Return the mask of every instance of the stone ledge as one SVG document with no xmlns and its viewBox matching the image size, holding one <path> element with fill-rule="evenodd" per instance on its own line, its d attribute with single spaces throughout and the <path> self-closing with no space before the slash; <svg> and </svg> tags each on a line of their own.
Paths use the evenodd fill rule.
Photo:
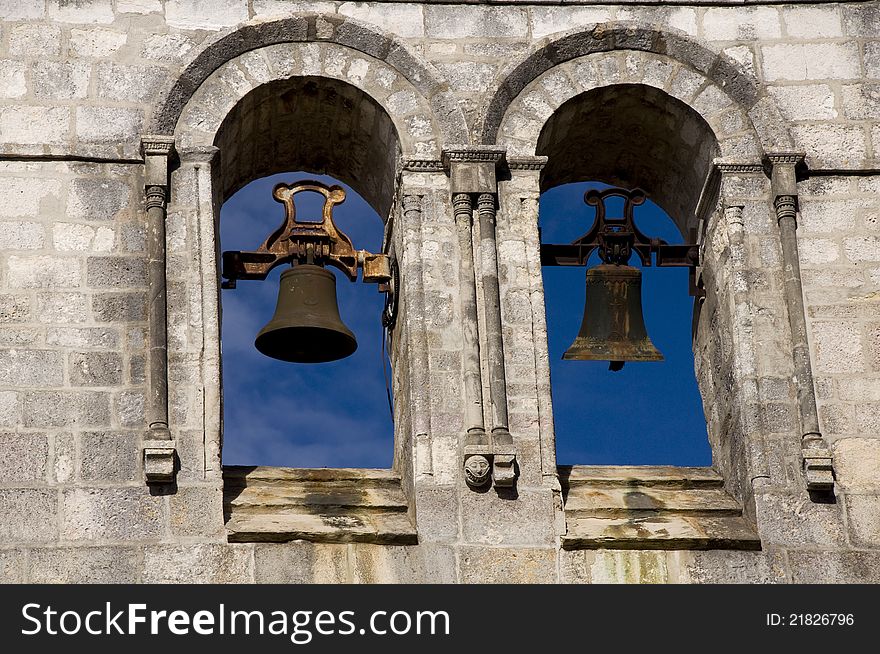
<svg viewBox="0 0 880 654">
<path fill-rule="evenodd" d="M 698 550 L 721 549 L 760 550 L 762 544 L 754 528 L 742 515 L 741 506 L 724 490 L 722 477 L 711 468 L 680 468 L 669 466 L 562 466 L 558 468 L 563 494 L 567 533 L 562 538 L 562 549 L 633 549 Z"/>
<path fill-rule="evenodd" d="M 224 517 L 229 542 L 285 542 L 295 540 L 332 543 L 354 542 L 388 544 L 413 544 L 417 542 L 416 532 L 408 513 L 408 504 L 402 490 L 399 476 L 389 470 L 363 469 L 303 469 L 263 467 L 225 466 L 224 471 Z"/>
</svg>

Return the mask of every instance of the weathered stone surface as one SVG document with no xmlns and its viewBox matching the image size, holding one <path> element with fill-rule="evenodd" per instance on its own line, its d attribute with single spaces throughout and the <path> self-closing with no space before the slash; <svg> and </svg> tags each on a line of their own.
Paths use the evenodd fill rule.
<svg viewBox="0 0 880 654">
<path fill-rule="evenodd" d="M 164 499 L 160 496 L 151 496 L 147 487 L 89 488 L 66 489 L 62 494 L 62 509 L 61 536 L 64 540 L 117 541 L 147 541 L 159 539 L 164 534 L 165 522 Z"/>
<path fill-rule="evenodd" d="M 254 545 L 254 559 L 255 581 L 259 583 L 274 583 L 297 584 L 317 583 L 340 584 L 349 582 L 348 565 L 348 557 L 349 545 L 341 544 L 315 543 L 302 541 L 281 544 L 259 543 Z"/>
<path fill-rule="evenodd" d="M 855 584 L 880 583 L 880 554 L 872 552 L 846 552 L 825 550 L 813 552 L 791 551 L 788 556 L 792 574 L 792 581 L 799 584 L 822 583 Z"/>
<path fill-rule="evenodd" d="M 136 547 L 79 547 L 58 549 L 52 548 L 34 549 L 29 552 L 28 567 L 28 583 L 48 584 L 52 583 L 73 584 L 99 583 L 108 584 L 137 583 L 139 574 L 140 557 Z"/>
<path fill-rule="evenodd" d="M 80 435 L 81 461 L 81 477 L 82 481 L 103 482 L 122 482 L 133 481 L 139 478 L 139 457 L 140 435 L 135 433 L 115 432 L 86 432 Z"/>
<path fill-rule="evenodd" d="M 683 583 L 701 583 L 774 584 L 790 582 L 784 554 L 779 550 L 769 550 L 760 552 L 714 551 L 697 551 L 685 553 L 669 552 L 669 568 L 673 575 L 678 574 L 676 581 Z"/>
<path fill-rule="evenodd" d="M 218 486 L 208 487 L 198 487 L 182 487 L 170 499 L 170 523 L 172 534 L 178 537 L 191 537 L 214 538 L 225 536 L 223 521 L 223 497 L 222 488 Z"/>
<path fill-rule="evenodd" d="M 23 422 L 25 427 L 35 427 L 39 428 L 68 426 L 85 427 L 104 427 L 110 425 L 110 401 L 107 393 L 98 391 L 32 391 L 23 394 Z"/>
<path fill-rule="evenodd" d="M 48 441 L 45 434 L 33 433 L 0 433 L 0 479 L 4 483 L 45 481 L 47 474 L 48 448 Z M 2 402 L 2 394 L 0 394 L 0 402 Z"/>
<path fill-rule="evenodd" d="M 173 545 L 151 546 L 144 548 L 143 568 L 140 579 L 146 583 L 254 583 L 254 545 L 206 544 L 193 544 L 191 545 Z"/>
<path fill-rule="evenodd" d="M 470 546 L 458 547 L 458 555 L 461 581 L 465 583 L 506 583 L 510 584 L 525 583 L 556 583 L 556 549 L 516 548 L 490 548 Z"/>
<path fill-rule="evenodd" d="M 57 491 L 49 489 L 0 489 L 0 541 L 7 543 L 19 543 L 23 544 L 47 542 L 57 539 L 58 535 L 57 515 L 58 511 Z"/>
<path fill-rule="evenodd" d="M 455 583 L 455 553 L 451 547 L 423 544 L 416 547 L 410 546 L 395 546 L 387 547 L 364 544 L 353 544 L 350 551 L 352 579 L 354 583 Z"/>
</svg>

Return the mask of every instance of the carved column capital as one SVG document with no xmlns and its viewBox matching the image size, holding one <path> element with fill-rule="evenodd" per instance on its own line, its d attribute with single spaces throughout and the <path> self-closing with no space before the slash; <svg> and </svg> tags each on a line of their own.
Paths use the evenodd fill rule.
<svg viewBox="0 0 880 654">
<path fill-rule="evenodd" d="M 157 185 L 150 185 L 145 187 L 145 207 L 148 211 L 153 208 L 157 208 L 164 209 L 167 202 L 167 190 L 165 186 Z"/>
<path fill-rule="evenodd" d="M 771 189 L 774 199 L 784 195 L 797 196 L 797 189 L 796 168 L 803 163 L 805 155 L 800 152 L 778 152 L 774 153 L 767 153 L 766 158 L 772 167 L 771 174 Z"/>
<path fill-rule="evenodd" d="M 496 170 L 504 161 L 506 149 L 495 146 L 453 146 L 443 151 L 442 158 L 443 163 L 450 173 L 451 188 L 453 194 L 468 193 L 474 194 L 485 193 L 497 193 L 497 179 Z"/>
</svg>

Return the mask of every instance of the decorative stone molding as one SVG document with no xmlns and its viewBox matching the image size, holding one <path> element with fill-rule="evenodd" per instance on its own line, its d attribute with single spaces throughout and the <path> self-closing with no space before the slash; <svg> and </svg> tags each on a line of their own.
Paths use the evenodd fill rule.
<svg viewBox="0 0 880 654">
<path fill-rule="evenodd" d="M 718 171 L 723 174 L 765 174 L 765 167 L 759 163 L 750 163 L 732 162 L 716 160 L 714 165 Z"/>
<path fill-rule="evenodd" d="M 442 160 L 433 158 L 408 158 L 401 161 L 401 169 L 410 172 L 442 172 L 447 169 Z"/>
<path fill-rule="evenodd" d="M 510 170 L 520 170 L 541 171 L 546 165 L 549 158 L 545 156 L 535 156 L 531 157 L 513 157 L 507 158 L 507 165 Z"/>
<path fill-rule="evenodd" d="M 173 137 L 159 136 L 142 136 L 142 143 L 145 165 L 144 205 L 146 210 L 148 275 L 149 370 L 146 413 L 147 427 L 143 445 L 143 469 L 147 483 L 168 483 L 174 481 L 176 462 L 176 448 L 169 429 L 168 406 L 167 307 L 165 222 L 167 215 L 169 160 L 175 150 Z"/>
</svg>

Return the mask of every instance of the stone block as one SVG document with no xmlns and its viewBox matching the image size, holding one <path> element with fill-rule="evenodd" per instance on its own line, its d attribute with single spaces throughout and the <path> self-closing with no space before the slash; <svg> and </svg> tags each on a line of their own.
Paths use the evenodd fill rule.
<svg viewBox="0 0 880 654">
<path fill-rule="evenodd" d="M 117 12 L 122 13 L 134 13 L 138 14 L 157 13 L 162 13 L 162 4 L 161 0 L 117 0 L 116 5 Z"/>
<path fill-rule="evenodd" d="M 106 427 L 110 425 L 110 415 L 109 396 L 106 392 L 90 391 L 32 391 L 24 393 L 23 406 L 23 423 L 25 427 L 39 428 L 54 427 L 86 428 L 93 427 Z"/>
<path fill-rule="evenodd" d="M 104 28 L 94 28 L 78 29 L 74 28 L 70 32 L 68 46 L 72 54 L 81 57 L 101 59 L 110 57 L 126 44 L 128 36 L 126 33 Z"/>
<path fill-rule="evenodd" d="M 40 323 L 81 323 L 87 321 L 89 317 L 88 298 L 84 293 L 65 293 L 47 292 L 37 294 L 36 317 Z"/>
<path fill-rule="evenodd" d="M 874 236 L 857 236 L 843 239 L 843 249 L 846 256 L 849 260 L 856 263 L 867 262 L 880 262 L 880 237 Z"/>
<path fill-rule="evenodd" d="M 123 181 L 105 178 L 79 178 L 71 181 L 68 200 L 68 217 L 78 219 L 90 221 L 102 221 L 116 219 L 126 208 L 131 214 L 131 186 Z"/>
<path fill-rule="evenodd" d="M 81 463 L 81 471 L 80 476 L 83 481 L 116 482 L 135 481 L 139 479 L 140 441 L 140 434 L 121 432 L 85 432 L 80 435 Z"/>
<path fill-rule="evenodd" d="M 841 584 L 880 584 L 880 553 L 866 552 L 822 551 L 789 551 L 788 557 L 791 570 L 793 583 L 800 584 L 830 583 Z"/>
<path fill-rule="evenodd" d="M 87 283 L 90 288 L 122 288 L 145 287 L 147 283 L 146 263 L 144 259 L 129 257 L 89 257 L 86 264 L 86 273 Z"/>
<path fill-rule="evenodd" d="M 850 5 L 841 5 L 840 10 L 842 13 L 845 35 L 849 36 L 860 36 L 872 38 L 876 38 L 880 31 L 880 8 L 871 3 L 864 6 L 860 4 Z"/>
<path fill-rule="evenodd" d="M 703 34 L 705 39 L 724 41 L 750 41 L 779 38 L 781 34 L 781 23 L 778 10 L 774 7 L 737 8 L 735 16 L 730 8 L 708 8 L 703 16 Z"/>
<path fill-rule="evenodd" d="M 97 321 L 104 322 L 138 322 L 146 320 L 147 315 L 146 298 L 145 293 L 97 293 L 92 299 L 92 310 Z"/>
<path fill-rule="evenodd" d="M 60 353 L 55 351 L 41 350 L 9 349 L 11 350 L 0 350 L 0 385 L 19 387 L 25 386 L 44 387 L 61 386 L 63 382 L 63 365 Z"/>
<path fill-rule="evenodd" d="M 165 4 L 165 14 L 166 20 L 170 26 L 183 29 L 198 29 L 219 30 L 248 20 L 248 2 L 244 0 L 168 0 Z"/>
<path fill-rule="evenodd" d="M 790 120 L 834 120 L 838 114 L 835 104 L 835 95 L 833 90 L 828 84 L 812 84 L 810 85 L 782 86 L 769 86 L 768 90 L 780 108 L 784 117 Z"/>
<path fill-rule="evenodd" d="M 46 480 L 48 453 L 48 440 L 45 434 L 29 433 L 0 433 L 0 482 L 4 483 L 19 482 L 37 482 Z"/>
<path fill-rule="evenodd" d="M 458 505 L 457 490 L 450 486 L 434 486 L 424 485 L 415 488 L 416 508 L 416 518 L 420 542 L 449 542 L 457 540 L 459 530 Z"/>
<path fill-rule="evenodd" d="M 461 491 L 462 531 L 462 541 L 470 543 L 479 543 L 485 545 L 528 545 L 549 544 L 555 541 L 554 525 L 555 511 L 551 490 L 519 489 L 517 499 L 509 499 L 499 496 L 493 489 L 481 494 L 467 489 Z"/>
<path fill-rule="evenodd" d="M 657 550 L 632 551 L 620 550 L 597 550 L 585 552 L 571 552 L 559 553 L 564 562 L 561 570 L 569 578 L 562 578 L 569 583 L 631 583 L 648 584 L 667 583 L 668 579 L 666 552 Z"/>
<path fill-rule="evenodd" d="M 144 396 L 142 392 L 121 392 L 115 396 L 114 402 L 117 419 L 119 424 L 126 427 L 145 427 Z"/>
<path fill-rule="evenodd" d="M 54 541 L 58 537 L 57 514 L 57 491 L 48 489 L 0 489 L 0 541 L 5 544 L 20 543 L 36 543 Z"/>
<path fill-rule="evenodd" d="M 25 582 L 25 569 L 24 571 L 26 556 L 24 550 L 10 549 L 0 550 L 0 583 L 5 584 L 20 584 Z M 0 2 L 0 11 L 2 11 L 2 2 Z"/>
<path fill-rule="evenodd" d="M 11 56 L 23 58 L 32 57 L 37 59 L 45 57 L 58 56 L 61 52 L 62 31 L 57 25 L 43 24 L 26 24 L 15 27 L 9 33 L 9 52 Z M 18 0 L 11 0 L 12 3 L 22 7 L 31 3 L 22 2 Z M 5 9 L 2 13 L 2 15 L 6 15 Z M 37 2 L 32 4 L 37 7 Z"/>
<path fill-rule="evenodd" d="M 64 483 L 72 481 L 77 478 L 77 448 L 74 436 L 71 434 L 55 434 L 53 438 L 54 442 L 51 478 L 54 482 L 60 483 Z"/>
<path fill-rule="evenodd" d="M 413 584 L 426 583 L 455 583 L 455 555 L 452 547 L 426 544 L 415 546 L 384 546 L 365 544 L 353 544 L 350 551 L 353 583 Z"/>
<path fill-rule="evenodd" d="M 68 348 L 97 348 L 112 349 L 120 347 L 121 341 L 118 329 L 107 327 L 48 327 L 46 334 L 46 345 L 56 345 Z"/>
<path fill-rule="evenodd" d="M 609 8 L 599 7 L 533 6 L 529 8 L 529 15 L 531 26 L 531 35 L 533 39 L 538 39 L 553 33 L 568 31 L 577 26 L 583 26 L 595 23 L 609 22 L 611 13 Z"/>
<path fill-rule="evenodd" d="M 858 49 L 856 44 L 824 43 L 790 44 L 766 45 L 761 47 L 763 59 L 763 72 L 766 80 L 785 80 L 792 81 L 838 79 L 856 79 L 860 77 Z"/>
<path fill-rule="evenodd" d="M 759 552 L 715 550 L 715 551 L 669 552 L 668 559 L 671 581 L 682 583 L 737 584 L 778 584 L 789 582 L 784 552 L 777 550 L 767 550 Z"/>
<path fill-rule="evenodd" d="M 403 38 L 419 38 L 424 36 L 424 27 L 423 6 L 415 4 L 393 4 L 385 5 L 363 2 L 344 2 L 338 6 L 338 14 L 349 16 L 380 28 Z"/>
<path fill-rule="evenodd" d="M 254 583 L 254 545 L 223 544 L 166 545 L 145 547 L 141 581 L 148 583 Z"/>
<path fill-rule="evenodd" d="M 864 63 L 866 76 L 870 78 L 880 78 L 880 41 L 871 41 L 864 44 Z"/>
<path fill-rule="evenodd" d="M 63 22 L 78 23 L 112 23 L 114 19 L 113 6 L 102 0 L 76 0 L 72 2 L 68 0 L 47 0 L 48 16 L 51 20 Z"/>
<path fill-rule="evenodd" d="M 194 46 L 194 42 L 191 37 L 185 34 L 157 34 L 145 37 L 141 55 L 146 59 L 161 61 L 181 61 Z"/>
<path fill-rule="evenodd" d="M 429 5 L 424 8 L 426 37 L 444 39 L 462 39 L 468 37 L 494 37 L 503 33 L 507 38 L 517 37 L 526 37 L 528 33 L 528 20 L 526 10 L 516 6 L 477 6 Z"/>
<path fill-rule="evenodd" d="M 10 288 L 75 288 L 81 286 L 81 264 L 80 259 L 40 255 L 42 256 L 10 256 L 7 261 L 7 283 Z"/>
<path fill-rule="evenodd" d="M 143 131 L 144 115 L 142 110 L 122 107 L 86 106 L 81 106 L 76 108 L 76 136 L 81 141 L 99 143 L 106 143 L 133 142 Z"/>
<path fill-rule="evenodd" d="M 821 7 L 786 6 L 782 8 L 782 17 L 788 36 L 799 39 L 835 38 L 843 36 L 842 25 L 838 8 L 834 6 Z"/>
<path fill-rule="evenodd" d="M 30 297 L 26 295 L 1 294 L 0 297 L 0 323 L 17 323 L 26 322 L 30 319 L 31 311 L 31 304 Z"/>
<path fill-rule="evenodd" d="M 476 62 L 459 62 L 447 64 L 440 63 L 436 64 L 453 91 L 483 91 L 491 86 L 496 74 L 496 67 L 491 64 Z"/>
<path fill-rule="evenodd" d="M 97 79 L 96 83 L 97 93 L 99 98 L 117 101 L 136 102 L 142 103 L 155 98 L 167 79 L 167 70 L 157 66 L 131 66 L 112 63 L 102 63 L 97 66 L 96 71 Z"/>
<path fill-rule="evenodd" d="M 860 83 L 858 84 L 846 85 L 842 86 L 842 97 L 843 113 L 846 118 L 859 120 L 872 119 L 880 114 L 880 84 L 874 83 Z"/>
<path fill-rule="evenodd" d="M 557 583 L 556 561 L 557 551 L 553 549 L 521 548 L 491 548 L 464 546 L 458 548 L 460 579 L 461 583 L 548 584 Z"/>
<path fill-rule="evenodd" d="M 20 412 L 20 403 L 19 394 L 15 391 L 0 391 L 0 427 L 17 427 L 21 419 Z"/>
<path fill-rule="evenodd" d="M 48 99 L 81 99 L 87 97 L 91 68 L 88 64 L 77 62 L 38 61 L 34 65 L 32 70 L 33 88 L 34 97 Z"/>
<path fill-rule="evenodd" d="M 0 108 L 0 142 L 18 144 L 60 145 L 66 142 L 70 134 L 69 124 L 71 110 L 66 107 L 54 107 L 17 105 Z"/>
<path fill-rule="evenodd" d="M 52 213 L 61 206 L 61 182 L 57 180 L 51 180 L 38 177 L 8 177 L 3 179 L 4 193 L 3 198 L 4 202 L 0 209 L 0 215 L 15 218 L 27 216 L 37 216 L 43 213 Z"/>
<path fill-rule="evenodd" d="M 139 554 L 136 547 L 99 547 L 38 548 L 30 551 L 28 562 L 28 582 L 36 584 L 106 584 L 137 583 L 139 571 Z"/>
<path fill-rule="evenodd" d="M 222 487 L 182 487 L 170 497 L 170 523 L 172 534 L 177 537 L 225 538 L 225 532 L 223 518 L 223 492 Z"/>
<path fill-rule="evenodd" d="M 5 250 L 18 250 L 39 249 L 43 247 L 44 243 L 44 229 L 42 225 L 38 223 L 25 221 L 4 221 L 0 223 L 0 249 Z"/>
<path fill-rule="evenodd" d="M 813 503 L 805 493 L 796 495 L 760 494 L 755 497 L 759 533 L 764 546 L 801 546 L 810 544 L 822 547 L 844 547 L 846 542 L 845 533 L 840 507 L 835 504 Z"/>
<path fill-rule="evenodd" d="M 867 495 L 847 494 L 844 499 L 847 517 L 847 524 L 852 545 L 858 548 L 880 548 L 880 495 Z"/>
<path fill-rule="evenodd" d="M 807 164 L 814 168 L 848 168 L 862 166 L 867 153 L 864 131 L 861 126 L 853 126 L 819 123 L 817 124 L 793 124 L 790 129 L 797 147 L 807 153 Z"/>
<path fill-rule="evenodd" d="M 866 403 L 856 405 L 855 412 L 856 426 L 859 432 L 867 436 L 875 437 L 880 436 L 880 402 Z"/>
<path fill-rule="evenodd" d="M 859 372 L 864 370 L 865 364 L 862 343 L 861 330 L 858 324 L 846 321 L 831 322 L 821 321 L 814 321 L 812 325 L 813 337 L 813 344 L 816 355 L 816 368 L 817 372 L 836 373 Z"/>
<path fill-rule="evenodd" d="M 24 63 L 11 60 L 0 60 L 0 98 L 11 99 L 19 98 L 27 94 L 27 85 L 25 73 L 27 68 Z"/>
<path fill-rule="evenodd" d="M 258 543 L 254 545 L 254 559 L 255 581 L 261 583 L 308 584 L 314 583 L 329 584 L 337 584 L 348 583 L 348 545 L 317 543 L 302 541 L 294 541 L 289 543 L 280 544 Z"/>
<path fill-rule="evenodd" d="M 111 352 L 74 352 L 69 355 L 69 371 L 70 383 L 75 386 L 111 386 L 120 384 L 122 380 L 122 358 L 119 353 Z"/>
<path fill-rule="evenodd" d="M 122 541 L 158 539 L 165 535 L 164 497 L 151 495 L 145 485 L 136 487 L 106 488 L 75 488 L 62 491 L 62 508 L 61 539 L 73 541 L 79 540 Z"/>
<path fill-rule="evenodd" d="M 54 247 L 58 251 L 87 251 L 108 252 L 112 250 L 115 238 L 114 231 L 108 227 L 94 227 L 87 225 L 72 223 L 55 223 L 52 229 Z"/>
</svg>

